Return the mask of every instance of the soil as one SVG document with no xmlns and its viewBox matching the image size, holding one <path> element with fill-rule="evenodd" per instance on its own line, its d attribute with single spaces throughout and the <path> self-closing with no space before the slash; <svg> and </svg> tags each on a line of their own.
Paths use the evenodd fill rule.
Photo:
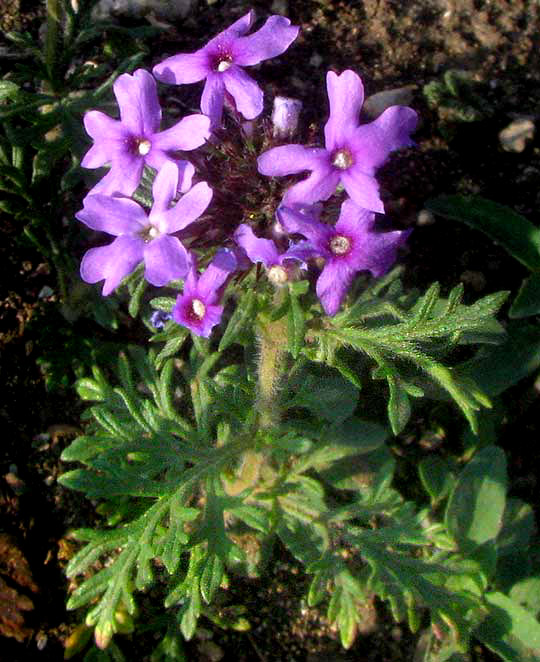
<svg viewBox="0 0 540 662">
<path fill-rule="evenodd" d="M 540 4 L 535 0 L 361 0 L 350 2 L 332 0 L 274 1 L 270 12 L 267 2 L 199 1 L 190 15 L 153 41 L 148 67 L 169 53 L 191 51 L 253 6 L 261 18 L 270 13 L 285 14 L 302 27 L 301 35 L 287 54 L 258 67 L 257 78 L 267 83 L 267 104 L 277 93 L 303 99 L 306 134 L 314 122 L 320 127 L 326 112 L 325 71 L 352 68 L 362 76 L 367 94 L 413 85 L 412 105 L 423 119 L 415 138 L 418 147 L 397 153 L 379 174 L 388 211 L 395 227 L 415 227 L 405 257 L 407 285 L 424 288 L 437 279 L 446 289 L 463 280 L 471 297 L 506 288 L 515 292 L 526 271 L 483 236 L 459 224 L 428 217 L 429 225 L 417 222 L 427 198 L 445 193 L 474 193 L 508 205 L 538 224 L 540 220 L 540 143 L 537 132 L 521 152 L 503 152 L 497 134 L 515 118 L 522 117 L 538 122 L 540 102 Z M 30 660 L 53 662 L 63 658 L 63 644 L 82 616 L 64 611 L 68 584 L 62 572 L 73 545 L 65 536 L 72 527 L 89 526 L 97 519 L 93 504 L 56 484 L 56 477 L 67 469 L 59 460 L 61 451 L 77 433 L 82 408 L 71 386 L 74 376 L 68 363 L 52 389 L 45 366 L 52 351 L 66 351 L 77 338 L 92 335 L 94 328 L 76 325 L 71 328 L 59 312 L 54 276 L 41 255 L 21 240 L 9 217 L 1 213 L 0 272 L 0 374 L 2 437 L 0 452 L 0 537 L 0 549 L 10 549 L 10 559 L 19 559 L 17 573 L 0 558 L 0 575 L 17 594 L 22 617 L 20 638 L 2 638 L 0 662 Z M 226 633 L 205 620 L 195 640 L 188 645 L 188 660 L 213 660 L 313 662 L 358 660 L 392 662 L 413 660 L 418 639 L 403 626 L 393 623 L 380 603 L 365 605 L 365 631 L 350 652 L 340 650 L 335 631 L 329 627 L 320 611 L 307 609 L 301 600 L 305 582 L 295 561 L 277 548 L 277 561 L 265 581 L 241 580 L 231 590 L 231 602 L 247 606 L 253 629 L 247 634 Z M 531 378 L 514 387 L 506 397 L 507 416 L 499 442 L 509 454 L 512 494 L 538 504 L 539 490 L 533 467 L 538 466 L 538 395 Z M 466 72 L 478 103 L 472 122 L 459 121 L 451 108 L 430 108 L 422 88 L 451 69 Z M 21 27 L 37 35 L 43 16 L 16 0 L 0 6 L 3 28 Z M 150 635 L 135 640 L 127 635 L 117 642 L 129 660 L 144 660 L 154 641 Z M 478 646 L 471 652 L 472 660 L 496 659 Z M 398 441 L 402 455 L 415 445 Z M 0 37 L 0 56 L 5 55 L 7 43 Z M 0 600 L 7 593 L 0 582 Z"/>
</svg>

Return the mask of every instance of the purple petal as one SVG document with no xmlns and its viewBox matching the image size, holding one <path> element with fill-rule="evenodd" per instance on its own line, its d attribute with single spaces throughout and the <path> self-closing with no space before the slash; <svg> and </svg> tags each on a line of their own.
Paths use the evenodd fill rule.
<svg viewBox="0 0 540 662">
<path fill-rule="evenodd" d="M 253 263 L 262 262 L 267 268 L 280 263 L 278 250 L 272 240 L 257 237 L 253 232 L 250 226 L 245 224 L 241 224 L 234 233 L 234 239 L 238 245 L 244 249 L 250 259 Z"/>
<path fill-rule="evenodd" d="M 222 75 L 211 72 L 207 76 L 201 99 L 201 111 L 210 118 L 212 127 L 218 127 L 221 123 L 222 114 L 225 92 L 225 88 Z"/>
<path fill-rule="evenodd" d="M 323 256 L 327 257 L 329 253 L 325 248 L 328 244 L 330 238 L 334 233 L 332 228 L 322 223 L 312 214 L 308 214 L 300 213 L 288 207 L 283 206 L 278 209 L 277 214 L 279 220 L 285 230 L 290 234 L 300 234 L 307 238 L 314 247 L 317 247 Z"/>
<path fill-rule="evenodd" d="M 340 76 L 331 71 L 327 75 L 327 89 L 330 107 L 329 118 L 325 126 L 325 132 L 326 148 L 331 151 L 338 147 L 343 146 L 344 139 L 358 127 L 359 114 L 364 100 L 364 89 L 360 78 L 354 71 L 346 70 Z"/>
<path fill-rule="evenodd" d="M 302 145 L 293 144 L 276 147 L 268 150 L 259 156 L 257 162 L 259 172 L 264 175 L 271 176 L 281 176 L 293 174 L 308 170 L 314 170 L 330 164 L 330 156 L 326 149 L 318 148 L 309 148 Z"/>
<path fill-rule="evenodd" d="M 333 316 L 337 313 L 346 294 L 347 290 L 351 283 L 355 272 L 349 268 L 347 264 L 339 260 L 329 260 L 323 269 L 316 283 L 316 291 L 319 298 L 327 315 Z"/>
<path fill-rule="evenodd" d="M 205 50 L 201 49 L 193 53 L 175 55 L 164 60 L 153 68 L 153 74 L 160 82 L 171 84 L 187 84 L 197 82 L 204 79 L 211 71 L 208 57 Z"/>
<path fill-rule="evenodd" d="M 384 111 L 377 119 L 370 123 L 358 127 L 349 138 L 349 142 L 353 155 L 364 172 L 371 173 L 384 163 L 391 151 L 414 144 L 409 135 L 416 129 L 417 117 L 416 111 L 404 106 L 392 106 Z"/>
<path fill-rule="evenodd" d="M 144 158 L 136 156 L 126 155 L 119 159 L 112 162 L 112 166 L 108 173 L 89 191 L 88 195 L 100 194 L 109 196 L 118 195 L 129 196 L 135 191 L 139 184 L 144 164 Z"/>
<path fill-rule="evenodd" d="M 122 124 L 137 136 L 150 136 L 159 130 L 161 119 L 161 109 L 158 102 L 156 83 L 151 74 L 143 69 L 138 69 L 133 75 L 123 74 L 116 80 L 113 86 L 115 96 L 119 105 Z"/>
<path fill-rule="evenodd" d="M 313 171 L 309 177 L 287 189 L 283 199 L 283 204 L 287 206 L 294 206 L 298 205 L 302 207 L 307 206 L 322 200 L 327 200 L 334 193 L 339 182 L 339 173 L 334 169 L 327 165 Z"/>
<path fill-rule="evenodd" d="M 201 320 L 193 312 L 193 300 L 198 298 L 183 294 L 178 296 L 175 306 L 172 311 L 173 319 L 179 324 L 189 329 L 197 335 L 204 337 L 209 337 L 213 328 L 221 321 L 223 310 L 223 306 L 203 304 L 205 309 Z"/>
<path fill-rule="evenodd" d="M 152 208 L 150 214 L 150 219 L 157 213 L 162 213 L 169 209 L 170 203 L 176 195 L 178 189 L 179 171 L 178 167 L 175 162 L 169 160 L 163 164 L 155 178 L 152 186 L 153 202 Z"/>
<path fill-rule="evenodd" d="M 370 233 L 369 241 L 366 241 L 362 258 L 362 266 L 358 268 L 365 269 L 370 271 L 374 277 L 380 277 L 386 273 L 392 266 L 396 259 L 398 249 L 408 238 L 412 230 L 378 233 Z"/>
<path fill-rule="evenodd" d="M 177 237 L 163 235 L 144 245 L 145 278 L 148 282 L 156 286 L 164 286 L 172 280 L 177 279 L 184 278 L 188 271 L 188 253 Z"/>
<path fill-rule="evenodd" d="M 86 131 L 94 140 L 100 142 L 112 140 L 122 140 L 126 137 L 127 133 L 125 128 L 119 120 L 113 119 L 101 111 L 92 110 L 85 113 L 83 120 Z"/>
<path fill-rule="evenodd" d="M 354 166 L 346 170 L 341 172 L 341 180 L 347 192 L 354 202 L 359 206 L 372 211 L 380 213 L 384 213 L 384 206 L 380 198 L 378 183 L 375 178 L 361 171 L 359 167 Z"/>
<path fill-rule="evenodd" d="M 251 10 L 236 21 L 230 26 L 210 40 L 206 45 L 205 50 L 213 50 L 223 44 L 229 44 L 249 31 L 249 30 L 255 19 L 255 12 Z"/>
<path fill-rule="evenodd" d="M 178 176 L 179 180 L 178 185 L 178 191 L 182 193 L 188 192 L 192 185 L 192 179 L 195 173 L 195 168 L 189 161 L 181 159 L 172 159 L 167 153 L 153 148 L 144 161 L 159 172 L 165 163 L 171 162 L 175 163 L 178 168 Z"/>
<path fill-rule="evenodd" d="M 210 119 L 206 115 L 198 114 L 194 114 L 185 117 L 172 127 L 153 136 L 151 146 L 164 151 L 179 150 L 189 151 L 203 145 L 210 135 Z"/>
<path fill-rule="evenodd" d="M 199 218 L 209 205 L 213 195 L 213 192 L 206 182 L 199 182 L 184 195 L 180 199 L 173 207 L 165 211 L 156 213 L 152 210 L 150 214 L 150 218 L 155 225 L 157 225 L 162 233 L 172 234 L 186 227 Z"/>
<path fill-rule="evenodd" d="M 365 234 L 371 231 L 375 222 L 375 218 L 374 213 L 365 208 L 360 207 L 352 200 L 348 198 L 342 203 L 338 220 L 335 225 L 335 229 L 339 232 L 350 233 L 354 235 Z"/>
<path fill-rule="evenodd" d="M 111 155 L 106 142 L 97 142 L 87 151 L 82 160 L 80 165 L 85 168 L 93 169 L 106 165 L 111 159 Z"/>
<path fill-rule="evenodd" d="M 128 274 L 132 272 L 143 257 L 143 250 L 144 244 L 143 240 L 137 237 L 124 235 L 116 238 L 110 245 L 91 249 L 83 257 L 80 272 L 83 280 L 88 283 L 95 283 L 101 280 L 106 279 L 101 293 L 105 296 L 112 292 Z"/>
<path fill-rule="evenodd" d="M 268 18 L 264 25 L 256 32 L 248 36 L 239 38 L 235 40 L 232 47 L 233 53 L 233 61 L 237 64 L 243 66 L 254 65 L 262 61 L 282 54 L 290 45 L 298 35 L 299 27 L 292 26 L 289 19 L 275 15 Z"/>
<path fill-rule="evenodd" d="M 220 289 L 231 275 L 237 269 L 237 261 L 232 252 L 224 249 L 219 251 L 198 280 L 197 291 L 200 297 L 208 304 L 216 304 L 220 297 Z"/>
<path fill-rule="evenodd" d="M 135 202 L 126 198 L 117 198 L 98 194 L 85 196 L 83 209 L 75 214 L 76 218 L 95 230 L 102 231 L 115 236 L 134 234 L 139 232 L 148 225 L 148 219 L 143 209 Z"/>
<path fill-rule="evenodd" d="M 226 89 L 234 99 L 237 110 L 242 114 L 245 119 L 253 119 L 261 113 L 263 108 L 263 93 L 261 89 L 255 81 L 239 67 L 232 65 L 227 71 L 222 74 L 224 84 Z"/>
</svg>

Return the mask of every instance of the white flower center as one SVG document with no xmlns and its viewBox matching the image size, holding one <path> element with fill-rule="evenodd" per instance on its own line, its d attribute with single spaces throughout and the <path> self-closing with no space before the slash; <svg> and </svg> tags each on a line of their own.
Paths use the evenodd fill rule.
<svg viewBox="0 0 540 662">
<path fill-rule="evenodd" d="M 161 234 L 158 228 L 153 225 L 149 227 L 148 232 L 148 236 L 150 239 L 154 239 L 159 236 Z"/>
<path fill-rule="evenodd" d="M 197 299 L 193 299 L 191 304 L 193 315 L 200 320 L 204 317 L 206 310 L 206 306 L 201 300 Z"/>
<path fill-rule="evenodd" d="M 143 156 L 147 155 L 150 151 L 152 146 L 151 145 L 150 141 L 146 139 L 143 139 L 138 142 L 137 150 L 140 155 Z"/>
<path fill-rule="evenodd" d="M 344 170 L 350 167 L 354 162 L 352 155 L 348 149 L 343 148 L 336 151 L 332 156 L 332 165 L 340 169 Z"/>
<path fill-rule="evenodd" d="M 285 268 L 279 265 L 273 265 L 268 271 L 268 277 L 271 282 L 275 285 L 279 286 L 285 284 L 288 280 L 288 276 L 287 272 Z"/>
<path fill-rule="evenodd" d="M 331 239 L 330 244 L 330 249 L 333 254 L 339 256 L 344 255 L 349 252 L 351 245 L 350 239 L 344 236 L 340 235 L 336 235 Z"/>
<path fill-rule="evenodd" d="M 222 73 L 226 71 L 231 67 L 232 63 L 231 59 L 225 58 L 227 59 L 221 59 L 218 64 L 217 67 L 218 72 Z"/>
</svg>

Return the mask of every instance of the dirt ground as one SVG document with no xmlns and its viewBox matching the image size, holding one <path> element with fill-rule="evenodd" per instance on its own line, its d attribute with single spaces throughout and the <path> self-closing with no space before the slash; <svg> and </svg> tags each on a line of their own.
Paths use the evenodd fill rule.
<svg viewBox="0 0 540 662">
<path fill-rule="evenodd" d="M 193 50 L 252 6 L 261 18 L 270 13 L 285 14 L 302 27 L 301 36 L 287 54 L 258 68 L 257 79 L 266 83 L 268 104 L 277 92 L 303 99 L 305 131 L 312 122 L 322 126 L 326 112 L 325 71 L 352 68 L 362 76 L 367 94 L 413 85 L 412 105 L 422 117 L 416 148 L 397 154 L 379 174 L 386 204 L 394 226 L 415 227 L 405 256 L 407 285 L 425 288 L 436 279 L 446 288 L 462 280 L 473 297 L 509 287 L 515 292 L 525 270 L 484 237 L 458 224 L 440 219 L 420 225 L 417 218 L 427 198 L 444 193 L 477 193 L 518 210 L 536 224 L 540 221 L 540 143 L 537 132 L 521 152 L 503 152 L 497 134 L 520 116 L 538 122 L 540 103 L 540 4 L 535 0 L 360 0 L 353 2 L 331 0 L 275 1 L 248 3 L 225 0 L 210 3 L 200 0 L 190 16 L 155 40 L 149 67 L 167 54 Z M 65 536 L 70 528 L 92 524 L 95 517 L 93 505 L 60 487 L 55 480 L 65 469 L 58 457 L 77 430 L 81 408 L 69 384 L 74 379 L 66 362 L 66 383 L 47 390 L 42 365 L 51 351 L 69 352 L 70 344 L 96 331 L 83 321 L 67 329 L 54 296 L 42 288 L 56 288 L 48 266 L 37 252 L 19 241 L 19 230 L 5 214 L 0 213 L 0 437 L 0 601 L 16 585 L 24 616 L 24 639 L 5 638 L 0 641 L 0 662 L 31 660 L 53 662 L 63 658 L 63 643 L 82 616 L 65 612 L 67 583 L 62 571 L 70 551 Z M 224 633 L 204 620 L 197 640 L 189 645 L 189 661 L 334 662 L 411 662 L 418 640 L 402 625 L 395 625 L 379 603 L 365 605 L 365 632 L 349 652 L 341 652 L 334 633 L 321 614 L 302 605 L 303 580 L 295 562 L 277 549 L 278 561 L 266 581 L 246 580 L 235 585 L 231 601 L 246 605 L 254 618 L 249 634 Z M 539 489 L 532 467 L 538 466 L 537 394 L 531 380 L 508 393 L 508 417 L 499 442 L 508 451 L 513 495 L 538 503 Z M 478 101 L 474 121 L 461 122 L 449 108 L 431 109 L 421 89 L 451 69 L 465 71 Z M 0 5 L 3 28 L 23 26 L 37 34 L 39 15 L 22 0 Z M 120 636 L 119 645 L 130 660 L 143 660 L 153 641 Z M 471 660 L 492 660 L 490 654 L 475 647 Z M 19 582 L 5 560 L 16 559 Z M 5 42 L 0 36 L 0 59 L 5 56 Z"/>
</svg>

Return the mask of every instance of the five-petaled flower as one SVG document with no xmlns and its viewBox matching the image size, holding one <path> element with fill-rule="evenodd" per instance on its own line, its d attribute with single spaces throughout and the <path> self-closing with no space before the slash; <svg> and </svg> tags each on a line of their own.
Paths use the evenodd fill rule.
<svg viewBox="0 0 540 662">
<path fill-rule="evenodd" d="M 172 235 L 194 222 L 207 209 L 212 197 L 212 189 L 204 182 L 198 183 L 177 201 L 174 206 L 170 206 L 177 193 L 179 173 L 175 162 L 165 162 L 154 181 L 153 188 L 153 206 L 148 216 L 140 205 L 128 198 L 111 197 L 100 194 L 88 195 L 84 201 L 84 207 L 75 216 L 93 230 L 103 231 L 116 237 L 110 245 L 90 249 L 84 256 L 81 265 L 81 277 L 85 282 L 94 283 L 104 279 L 103 295 L 107 295 L 119 285 L 122 279 L 134 270 L 138 263 L 144 260 L 146 280 L 155 286 L 162 286 L 174 279 L 183 278 L 188 271 L 190 260 L 188 252 L 178 238 Z"/>
<path fill-rule="evenodd" d="M 417 116 L 413 109 L 403 106 L 393 106 L 387 109 L 373 122 L 359 125 L 358 118 L 364 97 L 363 86 L 360 77 L 350 69 L 338 75 L 331 71 L 327 75 L 327 88 L 330 106 L 329 118 L 325 126 L 325 148 L 311 148 L 296 144 L 279 146 L 265 152 L 258 158 L 258 169 L 261 174 L 273 176 L 288 175 L 310 170 L 311 174 L 308 178 L 290 187 L 284 196 L 283 204 L 289 206 L 305 206 L 331 197 L 340 181 L 356 205 L 375 212 L 384 212 L 384 207 L 380 197 L 378 184 L 374 176 L 376 169 L 384 163 L 391 151 L 411 145 L 410 133 L 416 128 Z"/>
<path fill-rule="evenodd" d="M 183 293 L 177 297 L 176 303 L 172 311 L 172 317 L 179 324 L 186 327 L 199 336 L 208 337 L 214 326 L 220 322 L 224 307 L 219 303 L 221 295 L 227 280 L 238 267 L 238 261 L 233 251 L 222 248 L 215 256 L 202 275 L 198 276 L 195 256 L 191 255 L 191 260 L 184 286 Z"/>
<path fill-rule="evenodd" d="M 164 83 L 179 84 L 193 83 L 205 79 L 205 84 L 201 100 L 201 109 L 204 114 L 209 116 L 213 127 L 218 127 L 221 121 L 225 92 L 229 93 L 234 100 L 237 109 L 245 119 L 253 119 L 261 113 L 263 108 L 263 92 L 255 81 L 245 73 L 242 67 L 258 64 L 262 61 L 282 54 L 295 39 L 299 31 L 299 27 L 291 25 L 289 19 L 276 15 L 270 16 L 262 27 L 251 35 L 245 36 L 254 21 L 255 13 L 251 10 L 225 30 L 209 41 L 207 45 L 193 53 L 179 54 L 168 58 L 154 67 L 153 73 L 156 78 Z"/>
<path fill-rule="evenodd" d="M 403 244 L 411 230 L 380 233 L 375 231 L 375 215 L 369 211 L 361 208 L 348 198 L 342 205 L 339 217 L 334 227 L 319 221 L 313 213 L 302 213 L 286 207 L 281 207 L 277 212 L 280 222 L 289 233 L 303 235 L 308 241 L 297 243 L 297 249 L 303 259 L 309 252 L 311 257 L 324 257 L 325 265 L 316 283 L 316 291 L 326 313 L 331 316 L 337 313 L 342 303 L 348 288 L 357 272 L 368 269 L 375 278 L 384 275 L 395 261 L 398 247 Z M 290 253 L 294 255 L 293 248 Z"/>
<path fill-rule="evenodd" d="M 201 146 L 210 135 L 210 119 L 203 114 L 193 114 L 185 117 L 172 127 L 160 132 L 161 110 L 158 99 L 156 83 L 151 74 L 139 68 L 133 75 L 123 73 L 115 82 L 113 88 L 120 111 L 120 120 L 115 120 L 100 111 L 88 111 L 83 118 L 87 133 L 94 139 L 94 144 L 83 158 L 81 165 L 86 168 L 97 168 L 110 163 L 112 169 L 91 189 L 90 194 L 131 195 L 139 185 L 144 165 L 148 165 L 158 170 L 167 162 L 173 160 L 171 153 L 178 150 L 189 151 Z M 179 191 L 184 192 L 190 188 L 194 170 L 193 165 L 184 159 L 174 159 L 179 169 Z"/>
<path fill-rule="evenodd" d="M 276 286 L 284 285 L 288 281 L 295 270 L 294 263 L 299 261 L 303 263 L 306 258 L 311 257 L 311 251 L 305 251 L 305 257 L 302 252 L 298 247 L 293 253 L 290 249 L 285 252 L 280 254 L 273 240 L 257 237 L 254 233 L 250 226 L 246 224 L 241 224 L 234 233 L 234 238 L 237 244 L 245 251 L 252 263 L 263 263 L 267 270 L 268 279 Z"/>
</svg>

